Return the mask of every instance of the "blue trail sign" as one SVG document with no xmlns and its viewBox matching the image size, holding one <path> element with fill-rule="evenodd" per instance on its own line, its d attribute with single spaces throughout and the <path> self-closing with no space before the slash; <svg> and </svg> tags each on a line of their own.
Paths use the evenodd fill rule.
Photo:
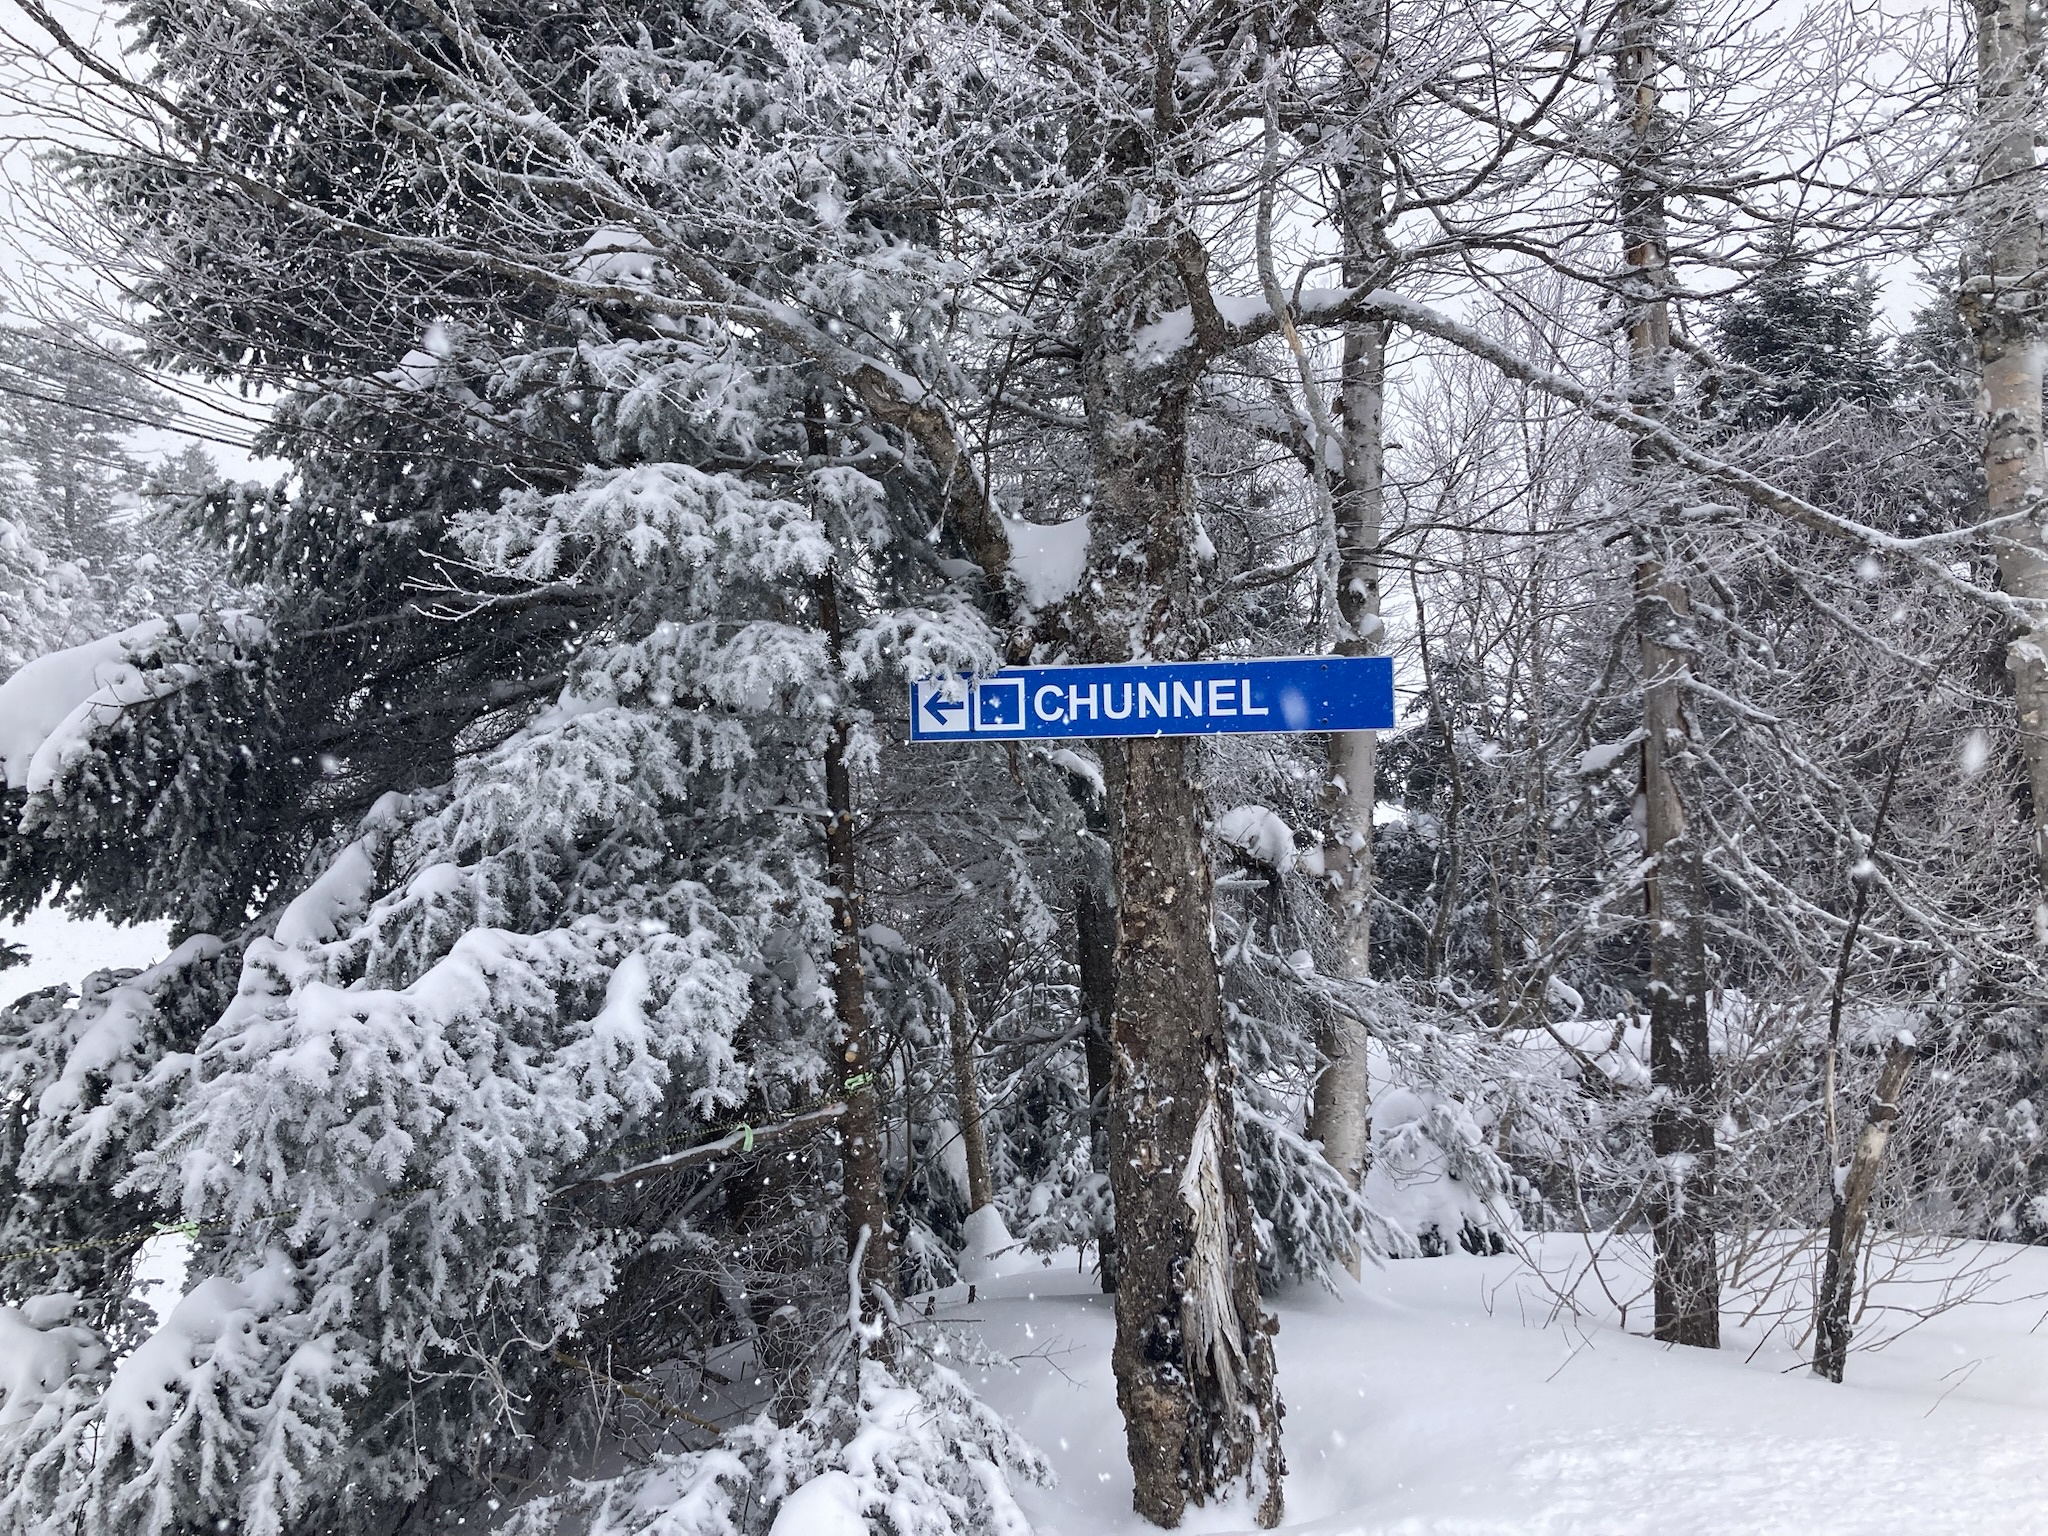
<svg viewBox="0 0 2048 1536">
<path fill-rule="evenodd" d="M 949 681 L 928 678 L 911 684 L 912 741 L 1170 736 L 1234 733 L 1288 733 L 1390 729 L 1394 725 L 1393 670 L 1390 658 L 1324 656 L 1270 659 L 1006 668 L 996 673 Z"/>
</svg>

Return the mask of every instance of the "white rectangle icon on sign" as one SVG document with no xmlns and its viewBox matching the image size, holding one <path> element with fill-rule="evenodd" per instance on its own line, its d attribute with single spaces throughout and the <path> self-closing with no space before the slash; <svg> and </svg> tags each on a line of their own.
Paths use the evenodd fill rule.
<svg viewBox="0 0 2048 1536">
<path fill-rule="evenodd" d="M 973 736 L 1023 736 L 1027 727 L 1025 683 L 1021 678 L 996 677 L 968 682 L 964 697 L 947 697 L 944 681 L 926 680 L 915 683 L 914 706 L 919 737 L 962 735 Z"/>
<path fill-rule="evenodd" d="M 972 691 L 975 734 L 1021 734 L 1025 728 L 1025 683 L 1021 678 L 997 678 L 978 681 Z"/>
</svg>

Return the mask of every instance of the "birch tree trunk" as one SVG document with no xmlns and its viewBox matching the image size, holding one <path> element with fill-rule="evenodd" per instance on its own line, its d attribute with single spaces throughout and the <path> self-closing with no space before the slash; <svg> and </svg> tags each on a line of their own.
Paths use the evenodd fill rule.
<svg viewBox="0 0 2048 1536">
<path fill-rule="evenodd" d="M 1384 509 L 1383 440 L 1386 324 L 1366 321 L 1346 328 L 1341 352 L 1341 463 L 1333 494 L 1337 539 L 1338 654 L 1375 655 L 1382 651 L 1383 629 L 1378 558 Z M 1324 854 L 1335 911 L 1339 960 L 1345 980 L 1363 981 L 1371 977 L 1371 906 L 1373 895 L 1373 815 L 1376 798 L 1376 734 L 1346 731 L 1328 737 L 1332 806 Z M 1315 1084 L 1307 1129 L 1329 1161 L 1355 1189 L 1362 1180 L 1370 1143 L 1370 1091 L 1365 1021 L 1332 1009 L 1317 1044 L 1328 1065 Z M 1340 224 L 1344 248 L 1343 282 L 1360 287 L 1382 272 L 1385 167 L 1377 138 L 1372 133 L 1340 178 Z M 1348 1265 L 1356 1275 L 1359 1261 L 1354 1247 Z M 1384 10 L 1376 7 L 1372 19 L 1384 27 Z"/>
<path fill-rule="evenodd" d="M 1716 1151 L 1713 1133 L 1713 1069 L 1708 1036 L 1702 857 L 1687 822 L 1680 780 L 1690 753 L 1684 698 L 1691 642 L 1689 597 L 1673 558 L 1670 500 L 1657 454 L 1640 441 L 1631 450 L 1639 503 L 1632 547 L 1645 742 L 1641 749 L 1645 921 L 1648 932 L 1653 1151 L 1657 1162 L 1648 1208 L 1653 1240 L 1655 1335 L 1664 1341 L 1714 1348 L 1719 1345 L 1719 1285 L 1712 1205 L 1716 1189 Z M 1616 87 L 1629 147 L 1617 188 L 1626 273 L 1631 404 L 1648 415 L 1666 413 L 1671 401 L 1670 276 L 1663 191 L 1668 127 L 1660 102 L 1660 32 L 1668 9 L 1658 0 L 1635 0 L 1617 16 Z"/>
<path fill-rule="evenodd" d="M 1973 270 L 1964 282 L 1960 308 L 1976 344 L 1983 435 L 1982 452 L 1988 515 L 2016 519 L 1992 535 L 2003 585 L 2013 596 L 2048 603 L 2048 471 L 2044 471 L 2042 401 L 2047 349 L 2042 326 L 2040 185 L 2036 149 L 2042 105 L 2040 12 L 2024 0 L 1974 0 L 1978 65 L 1976 246 Z M 2048 946 L 2048 613 L 2011 640 L 2007 656 L 2033 810 L 2033 845 L 2041 888 L 2034 919 L 2036 942 Z"/>
<path fill-rule="evenodd" d="M 1870 1201 L 1893 1128 L 1900 1116 L 1900 1101 L 1917 1052 L 1912 1037 L 1902 1034 L 1892 1041 L 1849 1165 L 1841 1170 L 1832 1205 L 1826 1263 L 1816 1305 L 1815 1373 L 1839 1384 L 1844 1378 L 1846 1357 L 1853 1333 L 1852 1314 L 1857 1269 Z"/>
</svg>

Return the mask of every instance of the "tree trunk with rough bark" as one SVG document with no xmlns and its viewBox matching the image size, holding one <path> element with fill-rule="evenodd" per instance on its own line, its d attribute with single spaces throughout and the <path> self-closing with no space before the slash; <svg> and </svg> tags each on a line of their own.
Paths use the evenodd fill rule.
<svg viewBox="0 0 2048 1536">
<path fill-rule="evenodd" d="M 1655 1334 L 1664 1341 L 1717 1349 L 1719 1343 L 1719 1286 L 1714 1213 L 1717 1168 L 1713 1124 L 1714 1069 L 1709 1046 L 1702 854 L 1686 817 L 1681 781 L 1691 754 L 1683 701 L 1692 642 L 1689 598 L 1675 558 L 1670 488 L 1657 454 L 1639 442 L 1632 459 L 1640 505 L 1631 541 L 1645 740 L 1641 749 L 1645 924 L 1648 932 L 1652 1143 L 1657 1165 L 1647 1206 L 1654 1247 Z M 1668 412 L 1672 395 L 1671 285 L 1664 202 L 1670 127 L 1661 103 L 1661 31 L 1669 12 L 1658 0 L 1636 0 L 1617 17 L 1615 84 L 1630 150 L 1620 169 L 1618 190 L 1629 328 L 1631 405 L 1648 415 Z"/>
<path fill-rule="evenodd" d="M 827 856 L 834 887 L 830 900 L 834 1000 L 842 1053 L 842 1085 L 847 1107 L 838 1128 L 842 1157 L 842 1200 L 849 1258 L 860 1254 L 863 1307 L 873 1308 L 875 1286 L 893 1295 L 896 1289 L 895 1236 L 888 1224 L 888 1202 L 882 1173 L 878 1098 L 865 998 L 851 783 L 846 757 L 852 725 L 843 713 L 835 720 L 825 755 Z M 829 569 L 818 579 L 817 592 L 821 621 L 836 659 L 843 639 L 836 574 Z"/>
<path fill-rule="evenodd" d="M 1710 1348 L 1719 1346 L 1719 1285 L 1714 1210 L 1718 1171 L 1713 1125 L 1714 1071 L 1709 1042 L 1701 857 L 1687 823 L 1677 770 L 1689 748 L 1681 694 L 1687 654 L 1680 634 L 1690 617 L 1682 585 L 1666 578 L 1650 534 L 1638 541 L 1636 609 L 1647 735 L 1642 748 L 1645 920 L 1651 933 L 1649 994 L 1652 1146 L 1658 1164 L 1647 1208 L 1654 1241 L 1655 1334 L 1661 1340 Z"/>
<path fill-rule="evenodd" d="M 992 1204 L 993 1196 L 987 1145 L 979 1098 L 975 1043 L 964 972 L 956 963 L 948 982 L 951 1000 L 950 1039 L 959 1125 L 966 1167 L 970 1211 L 978 1211 Z"/>
<path fill-rule="evenodd" d="M 1207 1503 L 1249 1483 L 1261 1525 L 1278 1523 L 1282 1466 L 1271 1324 L 1258 1294 L 1256 1236 L 1237 1144 L 1235 1107 L 1210 930 L 1213 889 L 1191 747 L 1183 738 L 1133 742 L 1127 776 L 1113 1049 L 1111 1171 L 1118 1230 L 1117 1327 L 1113 1359 L 1141 1515 L 1163 1526 L 1178 1525 L 1188 1502 Z"/>
<path fill-rule="evenodd" d="M 1974 0 L 1978 65 L 1976 238 L 1971 270 L 1963 283 L 1960 308 L 1976 345 L 1987 514 L 2016 519 L 1992 535 L 2003 587 L 2015 597 L 2048 602 L 2048 469 L 2043 450 L 2043 387 L 2048 348 L 2043 326 L 2041 182 L 2035 146 L 2043 105 L 2040 11 L 2023 0 Z M 2036 941 L 2048 947 L 2048 613 L 2013 638 L 2006 654 L 2033 811 L 2033 844 L 2041 889 L 2035 908 Z"/>
<path fill-rule="evenodd" d="M 1839 1384 L 1844 1378 L 1846 1358 L 1853 1332 L 1852 1315 L 1857 1268 L 1872 1195 L 1893 1128 L 1900 1116 L 1900 1101 L 1917 1052 L 1912 1037 L 1901 1034 L 1891 1044 L 1848 1167 L 1840 1171 L 1833 1201 L 1824 1274 L 1817 1297 L 1814 1373 Z"/>
<path fill-rule="evenodd" d="M 1206 806 L 1195 776 L 1199 747 L 1182 738 L 1129 741 L 1114 826 L 1116 919 L 1108 1160 L 1116 1223 L 1116 1338 L 1112 1357 L 1140 1515 L 1163 1527 L 1178 1525 L 1187 1507 L 1248 1493 L 1261 1525 L 1278 1522 L 1284 1466 L 1270 1321 L 1258 1293 L 1255 1223 L 1237 1146 L 1236 1114 L 1213 937 L 1213 877 L 1203 837 Z M 1146 168 L 1133 158 L 1102 186 L 1081 306 L 1080 370 L 1093 464 L 1089 601 L 1079 618 L 1090 660 L 1192 656 L 1199 630 L 1195 560 L 1197 525 L 1188 460 L 1188 408 L 1200 368 L 1184 359 L 1149 365 L 1135 357 L 1134 333 L 1186 298 L 1176 265 L 1206 260 L 1187 231 L 1133 233 L 1128 218 Z"/>
<path fill-rule="evenodd" d="M 1106 1175 L 1110 1172 L 1110 1114 L 1113 1072 L 1111 1041 L 1115 995 L 1116 915 L 1110 892 L 1111 872 L 1107 869 L 1076 884 L 1078 960 L 1088 1093 L 1091 1168 Z M 1099 1277 L 1104 1293 L 1116 1292 L 1116 1236 L 1113 1216 L 1098 1233 Z"/>
</svg>

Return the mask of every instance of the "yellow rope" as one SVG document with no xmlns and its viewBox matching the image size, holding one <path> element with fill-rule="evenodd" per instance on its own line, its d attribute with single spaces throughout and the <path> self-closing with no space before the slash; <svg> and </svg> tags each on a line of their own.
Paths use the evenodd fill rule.
<svg viewBox="0 0 2048 1536">
<path fill-rule="evenodd" d="M 207 1232 L 240 1230 L 299 1214 L 303 1206 L 293 1206 L 255 1217 L 242 1224 L 226 1220 L 157 1223 L 113 1237 L 0 1253 L 0 1263 L 140 1244 L 155 1236 L 176 1235 L 196 1236 Z M 761 1128 L 742 1121 L 728 1126 L 709 1142 L 687 1150 L 723 1150 L 734 1135 L 740 1136 L 739 1153 L 751 1153 L 757 1137 L 765 1139 L 815 1116 L 829 1101 L 821 1100 L 783 1121 Z M 643 1170 L 630 1167 L 615 1172 L 566 1183 L 548 1192 L 549 1201 L 570 1190 L 595 1185 L 613 1183 Z M 704 1133 L 694 1129 L 663 1138 L 645 1140 L 615 1149 L 619 1154 L 630 1154 L 676 1144 Z M 400 1198 L 433 1191 L 443 1186 L 436 1182 L 388 1192 L 384 1198 Z M 856 1079 L 849 1078 L 845 1086 L 849 1093 L 867 1085 L 872 1074 L 862 1074 Z M 677 1164 L 650 1164 L 645 1172 L 658 1173 Z"/>
</svg>

